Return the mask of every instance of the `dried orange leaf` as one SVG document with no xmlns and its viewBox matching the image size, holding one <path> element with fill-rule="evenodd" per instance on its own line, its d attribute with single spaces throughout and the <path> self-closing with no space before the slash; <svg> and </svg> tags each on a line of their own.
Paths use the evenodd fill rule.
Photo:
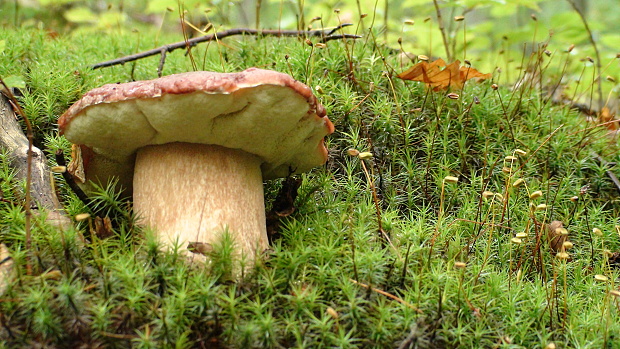
<svg viewBox="0 0 620 349">
<path fill-rule="evenodd" d="M 618 119 L 615 118 L 615 113 L 611 113 L 613 112 L 606 106 L 602 108 L 602 109 L 598 114 L 598 118 L 599 118 L 598 122 L 605 125 L 609 130 L 614 131 L 618 130 L 619 126 L 617 122 L 612 122 Z"/>
<path fill-rule="evenodd" d="M 474 79 L 477 81 L 486 80 L 484 79 L 489 79 L 493 76 L 490 73 L 486 74 L 482 73 L 475 69 L 470 67 L 461 66 L 460 68 L 461 78 L 462 81 L 471 80 L 469 79 Z"/>
<path fill-rule="evenodd" d="M 451 87 L 457 89 L 462 89 L 466 81 L 471 79 L 482 80 L 491 78 L 491 74 L 484 74 L 471 67 L 461 66 L 458 60 L 446 65 L 446 62 L 440 58 L 430 63 L 426 61 L 419 62 L 404 72 L 397 76 L 404 80 L 419 81 L 424 83 L 435 91 L 445 90 Z"/>
</svg>

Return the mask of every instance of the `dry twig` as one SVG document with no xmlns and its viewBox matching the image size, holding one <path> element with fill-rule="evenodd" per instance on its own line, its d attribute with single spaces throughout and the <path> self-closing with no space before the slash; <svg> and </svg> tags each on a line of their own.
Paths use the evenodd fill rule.
<svg viewBox="0 0 620 349">
<path fill-rule="evenodd" d="M 385 296 L 394 300 L 412 309 L 418 313 L 423 314 L 422 310 L 414 306 L 402 299 L 394 295 L 379 289 L 370 286 L 352 279 L 350 279 L 350 281 L 360 286 L 371 290 Z"/>
<path fill-rule="evenodd" d="M 163 46 L 153 49 L 119 58 L 95 64 L 91 69 L 97 69 L 122 64 L 144 58 L 159 54 L 161 55 L 160 64 L 160 71 L 167 53 L 179 49 L 189 49 L 199 43 L 204 42 L 219 40 L 229 36 L 242 35 L 267 36 L 284 37 L 322 37 L 321 42 L 325 42 L 338 39 L 349 38 L 356 39 L 362 37 L 358 35 L 348 34 L 343 34 L 335 35 L 334 32 L 344 27 L 350 26 L 352 24 L 346 23 L 340 25 L 333 29 L 325 30 L 311 30 L 307 31 L 287 30 L 260 30 L 244 28 L 231 29 L 208 35 L 206 35 Z"/>
<path fill-rule="evenodd" d="M 598 90 L 598 110 L 602 112 L 604 100 L 603 99 L 602 84 L 600 76 L 601 74 L 601 64 L 600 53 L 596 44 L 596 41 L 583 12 L 577 5 L 574 0 L 567 0 L 571 6 L 579 16 L 588 34 L 588 38 L 595 52 L 596 60 L 596 71 L 597 77 L 596 81 Z"/>
</svg>

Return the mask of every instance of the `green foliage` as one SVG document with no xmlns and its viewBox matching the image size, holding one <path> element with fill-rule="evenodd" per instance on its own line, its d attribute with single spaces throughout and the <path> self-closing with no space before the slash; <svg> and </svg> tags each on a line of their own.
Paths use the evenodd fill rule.
<svg viewBox="0 0 620 349">
<path fill-rule="evenodd" d="M 99 209 L 114 218 L 114 236 L 102 240 L 90 231 L 94 222 L 86 220 L 65 231 L 47 225 L 41 217 L 33 219 L 31 248 L 26 248 L 23 184 L 16 180 L 7 154 L 0 155 L 0 240 L 10 248 L 17 273 L 0 302 L 0 347 L 54 346 L 69 347 L 231 347 L 250 348 L 291 347 L 394 348 L 409 340 L 412 346 L 460 348 L 503 347 L 544 347 L 553 341 L 559 347 L 612 346 L 619 330 L 618 301 L 613 295 L 618 274 L 607 252 L 620 252 L 617 192 L 604 167 L 590 155 L 594 150 L 613 163 L 620 161 L 616 143 L 577 112 L 548 100 L 537 82 L 525 79 L 517 87 L 468 82 L 455 100 L 418 84 L 394 78 L 404 68 L 396 50 L 380 43 L 380 31 L 372 29 L 360 41 L 329 41 L 326 47 L 309 46 L 302 40 L 246 37 L 193 47 L 190 56 L 181 51 L 168 53 L 164 74 L 193 70 L 191 58 L 199 70 L 232 71 L 255 66 L 286 72 L 314 88 L 336 126 L 336 132 L 326 140 L 331 153 L 327 165 L 303 176 L 295 213 L 282 221 L 280 235 L 255 268 L 233 283 L 237 272 L 231 260 L 233 241 L 224 238 L 205 265 L 188 264 L 179 252 L 164 252 L 149 231 L 140 230 L 128 205 L 112 187 L 98 188 L 94 199 Z M 155 78 L 158 56 L 93 72 L 88 65 L 182 39 L 180 32 L 144 28 L 132 33 L 120 27 L 97 33 L 76 29 L 54 37 L 41 29 L 0 28 L 5 47 L 0 52 L 0 74 L 23 77 L 20 101 L 36 129 L 35 139 L 48 154 L 58 149 L 69 152 L 69 144 L 56 132 L 54 122 L 82 93 L 101 84 Z M 528 25 L 513 34 L 533 45 L 523 54 L 508 50 L 518 39 L 504 40 L 487 24 L 489 54 L 481 53 L 483 46 L 466 49 L 475 67 L 503 64 L 513 68 L 494 73 L 494 81 L 503 84 L 522 78 L 521 64 L 540 69 L 546 86 L 581 76 L 582 65 L 574 53 L 543 53 L 554 45 L 555 35 L 545 47 L 546 33 Z M 546 239 L 545 223 L 562 220 L 574 245 L 568 261 L 557 258 Z M 66 211 L 71 217 L 87 209 L 57 178 Z M 372 152 L 373 158 L 364 160 L 346 154 L 349 148 Z M 561 23 L 558 38 L 579 28 L 576 23 Z M 274 199 L 280 183 L 266 183 L 267 201 Z M 472 5 L 466 1 L 444 4 L 445 11 Z M 580 84 L 577 92 L 592 95 L 592 85 Z M 442 52 L 441 38 L 433 35 L 434 52 Z M 545 10 L 545 1 L 528 3 Z M 593 76 L 592 66 L 585 66 L 585 75 Z M 609 281 L 595 281 L 596 274 L 606 276 Z M 500 7 L 493 2 L 486 2 L 487 9 Z M 412 30 L 426 26 L 419 19 Z M 519 232 L 525 234 L 518 243 L 513 240 Z M 105 13 L 88 8 L 96 17 Z M 446 176 L 458 177 L 456 184 Z"/>
</svg>

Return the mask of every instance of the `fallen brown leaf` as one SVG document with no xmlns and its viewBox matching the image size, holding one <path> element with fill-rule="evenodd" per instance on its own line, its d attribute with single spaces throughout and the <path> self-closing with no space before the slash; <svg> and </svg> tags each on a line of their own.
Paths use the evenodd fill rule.
<svg viewBox="0 0 620 349">
<path fill-rule="evenodd" d="M 98 238 L 103 239 L 107 238 L 113 235 L 115 233 L 114 232 L 110 218 L 106 216 L 107 217 L 95 217 L 94 221 L 95 225 L 95 234 L 96 234 Z"/>
<path fill-rule="evenodd" d="M 619 123 L 617 122 L 612 122 L 614 121 L 618 121 L 615 116 L 617 116 L 606 106 L 602 108 L 602 109 L 598 114 L 598 121 L 600 124 L 604 124 L 610 131 L 615 131 L 619 130 Z"/>
<path fill-rule="evenodd" d="M 462 89 L 466 81 L 473 79 L 478 81 L 491 78 L 492 74 L 484 74 L 473 68 L 459 65 L 461 61 L 457 60 L 452 63 L 448 64 L 440 58 L 430 63 L 425 60 L 416 64 L 404 72 L 397 76 L 404 80 L 419 81 L 424 83 L 435 91 L 446 90 L 450 87 L 457 89 Z"/>
</svg>

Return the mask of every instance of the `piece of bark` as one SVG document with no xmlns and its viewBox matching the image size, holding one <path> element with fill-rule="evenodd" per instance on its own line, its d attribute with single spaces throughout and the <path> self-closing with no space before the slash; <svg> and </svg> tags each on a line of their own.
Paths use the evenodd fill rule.
<svg viewBox="0 0 620 349">
<path fill-rule="evenodd" d="M 10 282 L 12 278 L 13 262 L 8 249 L 4 244 L 0 243 L 0 296 L 2 296 L 9 286 Z"/>
<path fill-rule="evenodd" d="M 45 156 L 41 150 L 33 146 L 32 151 L 31 174 L 30 193 L 32 201 L 31 205 L 34 210 L 48 210 L 47 221 L 51 224 L 60 227 L 64 226 L 67 227 L 72 223 L 63 213 L 62 208 L 51 183 L 51 172 L 47 163 Z M 26 180 L 27 174 L 29 143 L 20 126 L 17 120 L 16 115 L 9 101 L 4 95 L 0 93 L 0 149 L 8 152 L 11 158 L 10 165 L 15 171 L 17 180 Z"/>
</svg>

